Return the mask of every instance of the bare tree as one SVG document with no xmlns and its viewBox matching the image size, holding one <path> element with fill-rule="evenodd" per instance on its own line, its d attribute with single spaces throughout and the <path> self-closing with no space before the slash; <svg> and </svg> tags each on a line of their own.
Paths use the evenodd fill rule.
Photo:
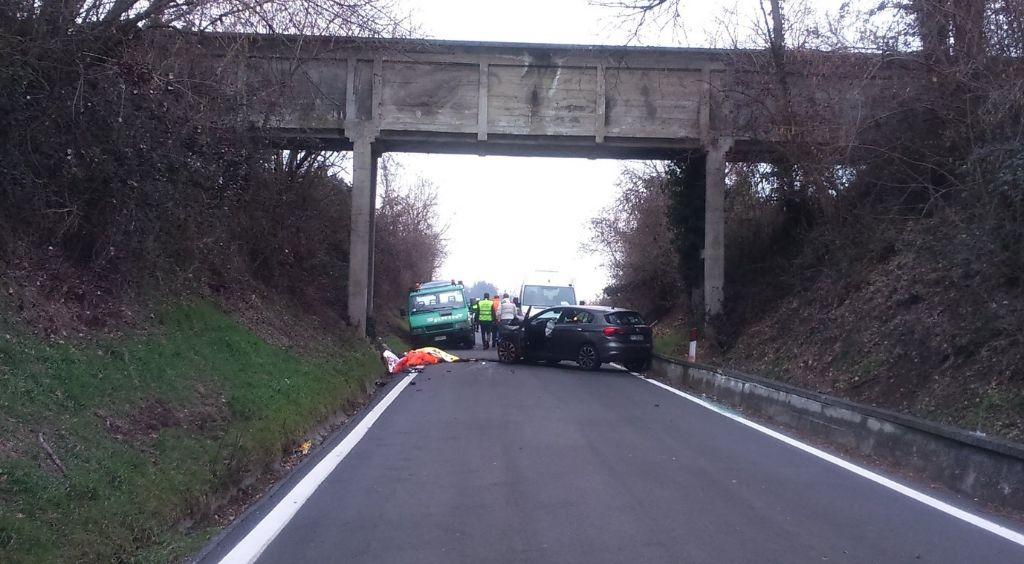
<svg viewBox="0 0 1024 564">
<path fill-rule="evenodd" d="M 603 255 L 611 272 L 611 285 L 605 289 L 605 294 L 617 304 L 637 308 L 649 315 L 661 315 L 666 304 L 673 304 L 682 290 L 678 259 L 673 248 L 671 234 L 665 210 L 668 204 L 664 187 L 665 175 L 661 167 L 653 165 L 624 168 L 619 180 L 621 192 L 614 203 L 603 210 L 590 221 L 591 240 L 583 246 L 585 251 Z"/>
<path fill-rule="evenodd" d="M 677 28 L 681 22 L 681 14 L 682 0 L 589 0 L 590 4 L 594 6 L 614 10 L 619 18 L 631 26 L 630 33 L 631 40 L 639 38 L 643 29 L 649 26 L 653 26 L 659 29 Z"/>
<path fill-rule="evenodd" d="M 89 33 L 125 32 L 143 26 L 173 27 L 190 30 L 220 30 L 283 33 L 339 34 L 372 36 L 408 34 L 410 29 L 408 18 L 402 16 L 396 0 L 73 0 L 44 0 L 26 5 L 22 13 L 24 19 L 32 21 L 36 36 L 59 36 L 70 32 Z"/>
<path fill-rule="evenodd" d="M 64 276 L 65 281 L 97 280 L 119 289 L 151 279 L 222 290 L 236 284 L 257 281 L 330 310 L 343 311 L 348 247 L 348 195 L 343 183 L 332 177 L 332 154 L 318 151 L 276 151 L 259 141 L 250 128 L 262 109 L 238 103 L 237 74 L 212 68 L 192 33 L 165 33 L 161 30 L 318 33 L 368 35 L 407 34 L 409 27 L 397 0 L 9 0 L 0 5 L 0 142 L 0 271 L 19 260 L 25 271 L 42 268 L 89 273 Z M 280 64 L 288 69 L 265 81 L 267 99 L 301 72 L 300 61 Z M 51 290 L 56 293 L 81 290 L 71 283 Z M 428 271 L 437 260 L 426 256 Z"/>
<path fill-rule="evenodd" d="M 415 178 L 408 184 L 402 179 L 397 166 L 390 160 L 383 160 L 379 172 L 380 204 L 376 218 L 374 282 L 374 299 L 384 312 L 395 310 L 394 305 L 400 303 L 410 287 L 420 282 L 431 280 L 439 269 L 446 255 L 446 226 L 438 222 L 437 187 L 425 178 Z"/>
</svg>

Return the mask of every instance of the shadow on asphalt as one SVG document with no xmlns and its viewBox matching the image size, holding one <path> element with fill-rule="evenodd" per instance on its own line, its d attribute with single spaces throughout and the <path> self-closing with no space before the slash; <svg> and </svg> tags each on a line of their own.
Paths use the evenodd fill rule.
<svg viewBox="0 0 1024 564">
<path fill-rule="evenodd" d="M 548 369 L 560 369 L 584 375 L 614 377 L 618 378 L 633 376 L 629 371 L 606 364 L 596 371 L 590 371 L 582 369 L 572 361 L 562 361 L 556 364 L 552 364 L 541 361 L 521 362 L 515 364 L 505 365 L 511 367 L 524 367 Z M 480 340 L 479 334 L 477 334 L 475 347 L 471 348 L 461 348 L 451 347 L 444 350 L 467 360 L 482 362 L 498 362 L 496 348 L 483 349 Z"/>
</svg>

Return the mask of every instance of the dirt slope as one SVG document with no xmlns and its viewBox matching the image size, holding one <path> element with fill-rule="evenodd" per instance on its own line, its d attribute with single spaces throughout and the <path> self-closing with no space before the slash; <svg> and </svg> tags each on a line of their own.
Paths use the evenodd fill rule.
<svg viewBox="0 0 1024 564">
<path fill-rule="evenodd" d="M 806 286 L 780 294 L 770 279 L 746 292 L 762 302 L 750 304 L 757 312 L 721 343 L 701 342 L 699 360 L 777 379 L 806 388 L 1014 440 L 1024 440 L 1024 292 L 1019 278 L 988 259 L 980 234 L 936 221 L 914 223 L 893 234 L 882 251 L 857 261 L 855 268 L 814 274 Z M 662 320 L 658 329 L 660 353 L 685 355 L 685 334 L 693 319 L 682 306 Z"/>
<path fill-rule="evenodd" d="M 950 238 L 947 226 L 922 224 L 903 231 L 887 256 L 862 263 L 856 275 L 841 277 L 823 275 L 806 291 L 794 292 L 768 308 L 766 314 L 748 325 L 720 359 L 726 364 L 823 392 L 1017 440 L 1024 440 L 1024 308 L 1019 279 L 998 274 L 967 236 Z"/>
</svg>

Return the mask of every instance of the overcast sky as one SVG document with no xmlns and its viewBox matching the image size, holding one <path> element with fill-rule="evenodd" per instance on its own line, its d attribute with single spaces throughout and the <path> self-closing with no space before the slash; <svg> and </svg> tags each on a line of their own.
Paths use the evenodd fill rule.
<svg viewBox="0 0 1024 564">
<path fill-rule="evenodd" d="M 517 290 L 523 276 L 534 269 L 557 269 L 576 279 L 579 298 L 586 299 L 598 295 L 609 279 L 600 257 L 582 253 L 579 246 L 588 238 L 587 221 L 615 199 L 617 181 L 623 161 L 555 158 L 397 154 L 396 158 L 407 181 L 418 175 L 434 182 L 439 190 L 440 222 L 448 227 L 448 258 L 438 275 L 466 281 L 487 280 L 504 290 Z M 407 0 L 407 5 L 424 36 L 441 39 L 590 44 L 624 44 L 630 41 L 630 29 L 612 10 L 590 6 L 586 0 Z M 727 44 L 720 21 L 724 9 L 739 6 L 740 11 L 753 15 L 758 1 L 716 2 L 684 0 L 683 29 L 653 30 L 641 38 L 644 44 L 702 46 Z M 823 0 L 830 5 L 839 0 Z"/>
</svg>

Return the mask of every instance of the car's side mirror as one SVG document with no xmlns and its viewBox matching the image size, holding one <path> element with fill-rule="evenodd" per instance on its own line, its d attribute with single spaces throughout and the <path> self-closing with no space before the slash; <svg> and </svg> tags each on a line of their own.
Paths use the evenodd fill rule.
<svg viewBox="0 0 1024 564">
<path fill-rule="evenodd" d="M 406 317 L 407 315 L 407 311 L 403 308 L 399 309 L 399 311 L 400 317 Z"/>
</svg>

